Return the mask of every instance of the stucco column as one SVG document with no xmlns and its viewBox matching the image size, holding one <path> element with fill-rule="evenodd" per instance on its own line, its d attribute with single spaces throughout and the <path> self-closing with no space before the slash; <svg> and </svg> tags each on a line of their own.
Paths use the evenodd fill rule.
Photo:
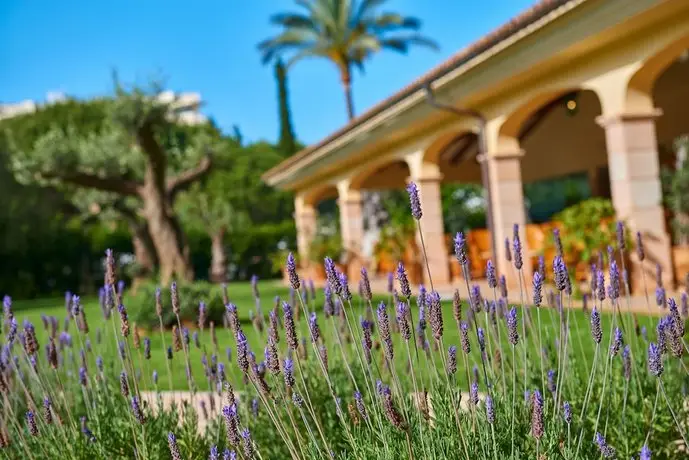
<svg viewBox="0 0 689 460">
<path fill-rule="evenodd" d="M 525 232 L 526 218 L 522 184 L 520 160 L 524 154 L 520 149 L 512 152 L 501 152 L 489 153 L 478 160 L 487 162 L 490 180 L 494 239 L 496 245 L 494 259 L 499 274 L 505 275 L 508 286 L 515 288 L 519 287 L 518 273 L 512 262 L 507 261 L 505 242 L 508 238 L 512 249 L 514 223 L 519 225 L 520 238 L 522 246 L 523 270 L 526 286 L 526 291 L 529 292 L 532 272 L 531 259 Z"/>
<path fill-rule="evenodd" d="M 317 227 L 317 211 L 313 205 L 307 204 L 298 196 L 295 200 L 295 211 L 294 215 L 295 221 L 297 241 L 297 248 L 299 256 L 300 264 L 304 266 L 308 265 L 310 244 L 315 236 Z"/>
<path fill-rule="evenodd" d="M 345 253 L 345 259 L 347 263 L 347 271 L 348 278 L 352 281 L 357 281 L 360 277 L 360 270 L 364 263 L 364 258 L 362 254 L 362 243 L 364 235 L 362 200 L 359 190 L 348 190 L 344 191 L 340 190 L 340 196 L 338 200 L 338 204 L 340 212 L 340 223 L 342 242 Z"/>
<path fill-rule="evenodd" d="M 662 205 L 662 192 L 660 183 L 655 120 L 662 112 L 657 109 L 644 113 L 625 113 L 600 117 L 596 120 L 605 129 L 612 199 L 618 219 L 624 221 L 631 230 L 642 232 L 646 257 L 643 264 L 639 261 L 634 251 L 631 256 L 633 266 L 631 275 L 632 286 L 641 287 L 642 270 L 646 271 L 648 281 L 654 279 L 655 265 L 660 264 L 665 285 L 670 288 L 674 282 L 670 239 L 665 226 L 664 211 Z"/>
<path fill-rule="evenodd" d="M 451 281 L 450 276 L 448 251 L 445 242 L 444 222 L 442 212 L 442 200 L 440 188 L 442 176 L 435 167 L 433 171 L 421 171 L 419 176 L 410 178 L 417 184 L 422 211 L 422 217 L 420 221 L 420 225 L 434 288 L 449 285 Z M 427 288 L 430 288 L 430 281 L 428 277 L 428 271 L 425 265 L 426 261 L 421 257 L 423 278 Z M 421 235 L 418 236 L 420 251 L 421 249 Z"/>
</svg>

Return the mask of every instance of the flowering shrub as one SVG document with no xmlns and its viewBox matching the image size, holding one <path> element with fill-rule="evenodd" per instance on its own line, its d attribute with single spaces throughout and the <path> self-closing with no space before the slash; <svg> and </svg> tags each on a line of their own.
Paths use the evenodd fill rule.
<svg viewBox="0 0 689 460">
<path fill-rule="evenodd" d="M 490 262 L 486 268 L 489 291 L 484 292 L 467 277 L 449 305 L 432 286 L 413 292 L 402 263 L 391 277 L 387 303 L 373 299 L 367 273 L 363 269 L 357 296 L 352 295 L 346 276 L 326 257 L 327 285 L 322 295 L 301 279 L 291 254 L 285 262 L 294 300 L 279 299 L 263 312 L 255 283 L 255 306 L 233 305 L 231 295 L 221 294 L 233 347 L 226 360 L 220 357 L 216 332 L 207 328 L 207 307 L 196 308 L 197 336 L 180 325 L 184 291 L 176 286 L 151 300 L 156 316 L 172 315 L 174 328 L 143 340 L 132 330 L 109 252 L 102 308 L 107 329 L 90 331 L 79 297 L 68 297 L 66 328 L 48 316 L 43 320 L 48 340 L 41 342 L 33 323 L 18 324 L 9 298 L 4 301 L 4 346 L 0 359 L 0 388 L 3 398 L 0 444 L 9 458 L 275 459 L 292 458 L 478 458 L 483 459 L 686 458 L 688 410 L 685 331 L 688 306 L 686 293 L 677 302 L 658 287 L 660 319 L 638 318 L 628 311 L 628 277 L 615 261 L 614 251 L 626 251 L 624 228 L 620 226 L 617 249 L 611 249 L 608 271 L 595 270 L 592 302 L 582 310 L 571 308 L 572 287 L 559 242 L 553 266 L 554 291 L 544 285 L 545 273 L 540 270 L 518 289 L 530 301 L 521 306 L 508 303 L 505 279 Z M 185 373 L 189 404 L 168 410 L 163 403 L 170 393 L 161 391 L 172 371 Z M 509 254 L 516 273 L 524 269 L 520 243 L 516 227 Z M 458 233 L 454 250 L 464 273 L 469 273 L 465 239 Z M 410 186 L 412 214 L 420 227 L 423 216 L 415 188 Z M 148 365 L 151 354 L 166 356 L 166 369 L 152 372 Z M 203 374 L 190 370 L 192 352 L 202 357 Z M 254 310 L 252 323 L 242 323 L 243 311 Z M 205 388 L 218 399 L 203 399 Z M 643 259 L 643 244 L 636 248 Z"/>
</svg>

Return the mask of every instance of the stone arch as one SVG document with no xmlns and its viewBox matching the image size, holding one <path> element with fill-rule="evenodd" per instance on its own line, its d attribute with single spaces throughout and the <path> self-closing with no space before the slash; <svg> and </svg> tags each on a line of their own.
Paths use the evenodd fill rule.
<svg viewBox="0 0 689 460">
<path fill-rule="evenodd" d="M 323 184 L 308 190 L 301 193 L 301 201 L 305 207 L 310 207 L 317 208 L 319 203 L 324 200 L 335 198 L 337 198 L 338 194 L 337 187 L 333 184 Z"/>
<path fill-rule="evenodd" d="M 378 190 L 399 189 L 404 188 L 406 181 L 410 174 L 410 170 L 409 166 L 405 160 L 397 157 L 388 157 L 377 160 L 366 165 L 364 169 L 354 174 L 350 181 L 349 186 L 350 190 Z"/>
<path fill-rule="evenodd" d="M 626 103 L 626 111 L 634 113 L 644 113 L 648 112 L 654 108 L 653 99 L 653 91 L 658 78 L 684 53 L 689 49 L 689 34 L 673 42 L 651 57 L 645 60 L 639 68 L 631 77 L 627 86 Z"/>
</svg>

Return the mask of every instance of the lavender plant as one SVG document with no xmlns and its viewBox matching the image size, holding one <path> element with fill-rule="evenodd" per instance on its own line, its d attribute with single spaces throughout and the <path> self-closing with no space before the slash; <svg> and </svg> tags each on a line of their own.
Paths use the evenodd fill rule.
<svg viewBox="0 0 689 460">
<path fill-rule="evenodd" d="M 69 318 L 61 330 L 59 320 L 44 312 L 40 322 L 20 321 L 10 298 L 3 300 L 3 346 L 0 350 L 0 449 L 10 458 L 132 458 L 136 459 L 275 458 L 476 458 L 487 459 L 566 458 L 681 458 L 686 454 L 689 386 L 684 337 L 687 317 L 686 294 L 676 302 L 672 293 L 663 292 L 659 318 L 635 316 L 619 307 L 629 294 L 628 281 L 611 262 L 608 284 L 602 271 L 596 268 L 591 312 L 572 307 L 570 278 L 560 253 L 553 262 L 553 274 L 545 273 L 545 264 L 527 281 L 518 230 L 507 247 L 516 273 L 498 273 L 494 260 L 485 267 L 492 300 L 469 279 L 466 239 L 460 232 L 455 239 L 455 252 L 466 279 L 448 298 L 429 281 L 430 289 L 420 288 L 415 299 L 403 265 L 396 272 L 400 294 L 395 294 L 394 277 L 388 295 L 377 296 L 364 269 L 359 297 L 351 295 L 348 281 L 331 260 L 325 262 L 328 283 L 323 294 L 300 277 L 294 258 L 286 260 L 294 301 L 281 289 L 275 308 L 265 313 L 261 310 L 258 279 L 253 281 L 245 300 L 234 294 L 235 289 L 223 289 L 223 328 L 216 327 L 206 299 L 184 299 L 185 287 L 171 285 L 169 307 L 161 295 L 151 295 L 148 307 L 158 318 L 153 332 L 130 326 L 127 291 L 118 281 L 114 255 L 108 251 L 99 315 L 95 315 L 89 302 L 70 294 L 62 312 Z M 423 232 L 420 191 L 410 185 L 410 201 L 419 230 Z M 531 285 L 538 321 L 530 323 L 527 300 L 515 304 L 507 299 L 524 298 L 526 285 Z M 194 303 L 197 316 L 190 321 L 178 315 L 185 303 Z M 509 297 L 507 279 L 516 275 L 520 291 Z M 158 387 L 158 371 L 167 368 L 167 392 Z M 558 293 L 549 297 L 547 279 L 553 279 Z M 631 247 L 618 243 L 618 252 Z"/>
</svg>

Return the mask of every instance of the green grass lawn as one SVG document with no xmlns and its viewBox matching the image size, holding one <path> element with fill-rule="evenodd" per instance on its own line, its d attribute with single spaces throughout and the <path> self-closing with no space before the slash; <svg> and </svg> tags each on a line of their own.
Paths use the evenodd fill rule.
<svg viewBox="0 0 689 460">
<path fill-rule="evenodd" d="M 104 320 L 96 298 L 82 299 L 90 329 L 89 336 L 93 350 L 89 365 L 95 367 L 95 356 L 102 356 L 106 365 L 115 366 L 117 371 L 121 368 L 113 333 L 113 326 Z M 49 334 L 42 326 L 41 315 L 56 316 L 62 328 L 65 315 L 64 299 L 41 299 L 15 302 L 13 307 L 20 326 L 24 319 L 30 320 L 36 327 L 40 343 L 44 350 Z M 238 306 L 244 331 L 259 363 L 262 359 L 267 335 L 257 331 L 249 321 L 249 311 L 256 308 L 250 283 L 234 283 L 229 285 L 230 300 Z M 142 388 L 151 388 L 151 373 L 156 369 L 159 375 L 159 389 L 168 389 L 166 359 L 161 336 L 158 330 L 144 332 L 151 340 L 152 358 L 138 362 L 138 352 L 132 348 L 137 367 L 143 369 Z M 309 307 L 318 312 L 320 328 L 328 349 L 330 366 L 342 366 L 343 352 L 354 369 L 358 364 L 353 344 L 340 347 L 331 321 L 324 318 L 322 311 L 323 294 L 319 292 L 317 301 Z M 590 365 L 594 349 L 590 333 L 588 316 L 580 310 L 570 310 L 572 336 L 570 342 L 573 355 L 577 357 L 576 365 Z M 240 373 L 235 361 L 235 342 L 230 329 L 216 328 L 218 343 L 217 360 L 225 364 L 228 376 L 235 385 L 241 386 Z M 467 376 L 460 344 L 460 335 L 453 316 L 451 301 L 443 302 L 444 320 L 444 346 L 456 345 L 458 349 L 458 381 L 465 389 Z M 209 359 L 214 350 L 208 328 L 201 335 L 201 350 L 191 343 L 190 356 L 193 374 L 200 390 L 208 389 L 201 362 L 203 349 L 207 350 Z M 549 350 L 550 356 L 555 356 L 555 341 L 559 334 L 557 309 L 545 307 L 540 310 L 541 316 L 543 347 Z M 261 303 L 264 314 L 273 308 L 275 295 L 285 300 L 289 300 L 289 289 L 277 281 L 260 282 Z M 171 379 L 174 390 L 187 389 L 183 354 L 179 351 L 170 362 L 172 369 Z M 406 347 L 395 333 L 395 366 L 400 379 L 405 380 L 409 374 Z M 434 372 L 433 367 L 442 371 L 442 364 L 436 355 L 434 362 L 429 362 L 424 353 L 419 350 L 419 360 L 413 359 L 413 366 L 420 366 L 422 375 Z M 475 333 L 472 326 L 470 336 L 472 351 L 468 358 L 469 368 L 481 363 Z M 364 311 L 362 301 L 355 296 L 352 309 L 347 311 L 353 327 Z M 503 353 L 511 353 L 511 347 L 507 341 L 503 318 L 498 318 Z M 606 346 L 612 316 L 605 313 L 602 317 L 604 336 L 601 346 Z M 75 325 L 71 324 L 69 331 L 72 335 L 76 363 L 79 359 L 80 342 L 75 331 Z M 639 325 L 647 327 L 650 335 L 654 335 L 652 318 L 639 316 Z M 305 315 L 301 315 L 299 336 L 308 338 Z M 538 334 L 534 330 L 534 336 L 529 336 L 529 348 L 538 347 Z M 418 309 L 413 298 L 411 311 L 416 323 L 418 316 Z M 517 361 L 521 364 L 523 349 L 520 344 L 516 349 Z M 530 308 L 534 328 L 538 324 L 535 308 Z M 96 332 L 99 328 L 103 334 L 101 344 L 96 344 Z M 232 351 L 232 362 L 228 365 L 226 350 L 228 346 Z M 381 363 L 381 350 L 374 350 L 374 359 Z M 171 345 L 171 332 L 166 330 L 165 343 Z M 381 301 L 390 302 L 387 297 L 375 299 L 374 306 Z M 119 318 L 115 311 L 115 327 L 119 328 Z M 395 311 L 388 306 L 388 313 L 392 319 Z M 427 328 L 426 336 L 432 344 L 431 333 Z M 485 324 L 485 313 L 481 312 L 481 324 Z M 463 306 L 463 319 L 467 314 L 467 305 Z M 412 356 L 416 356 L 414 346 L 410 343 Z M 130 319 L 137 312 L 129 311 Z M 519 333 L 522 334 L 520 313 Z M 501 378 L 500 372 L 496 371 L 496 378 Z M 357 331 L 352 342 L 357 342 Z M 151 298 L 150 309 L 155 307 Z M 531 361 L 530 366 L 540 366 Z M 498 347 L 495 342 L 490 348 Z M 284 348 L 284 340 L 279 344 Z"/>
</svg>

